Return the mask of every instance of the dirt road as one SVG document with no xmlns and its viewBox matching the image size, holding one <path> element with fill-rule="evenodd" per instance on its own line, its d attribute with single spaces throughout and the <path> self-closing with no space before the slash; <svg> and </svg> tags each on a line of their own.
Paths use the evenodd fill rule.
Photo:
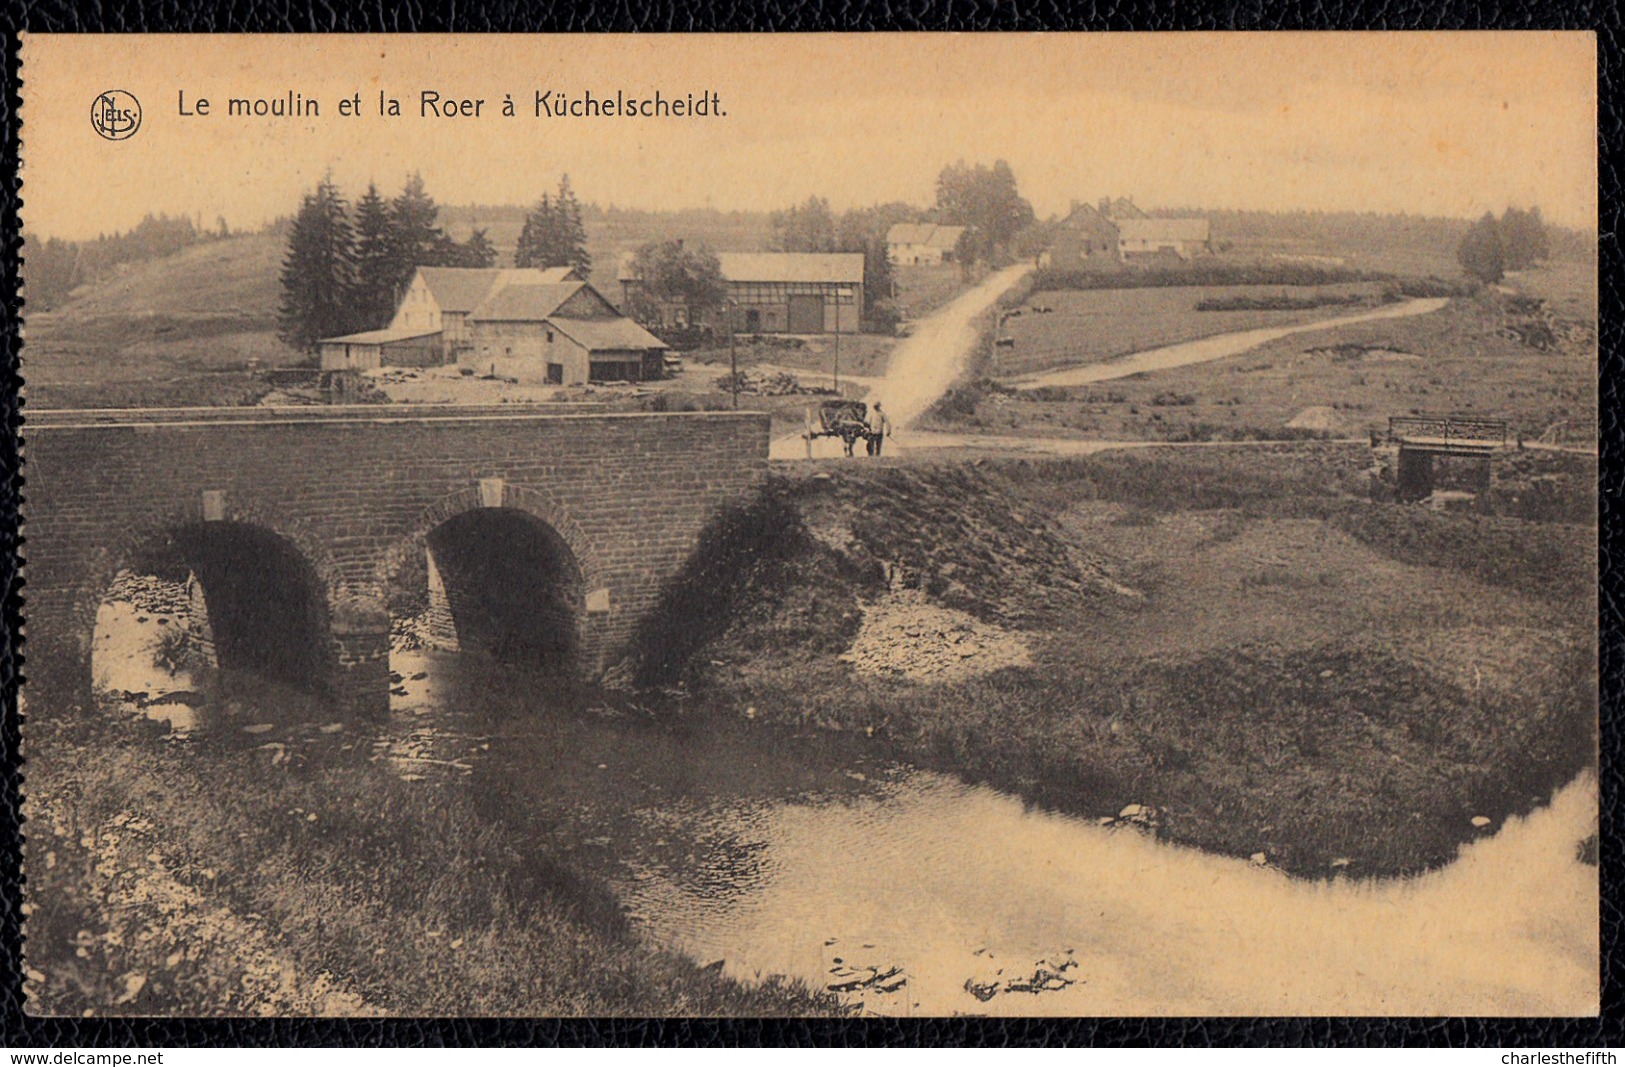
<svg viewBox="0 0 1625 1067">
<path fill-rule="evenodd" d="M 978 337 L 976 319 L 1033 268 L 1026 263 L 996 272 L 918 324 L 913 334 L 894 348 L 885 378 L 866 397 L 870 404 L 878 399 L 889 414 L 896 432 L 906 438 L 905 429 L 940 397 L 964 371 Z M 800 433 L 787 435 L 772 442 L 770 456 L 776 459 L 806 458 L 807 447 Z M 813 442 L 814 458 L 841 456 L 841 445 L 837 439 L 825 438 Z"/>
<path fill-rule="evenodd" d="M 1047 386 L 1072 386 L 1111 380 L 1145 372 L 1185 366 L 1238 355 L 1264 344 L 1296 333 L 1327 329 L 1363 322 L 1425 314 L 1439 310 L 1449 302 L 1445 299 L 1413 299 L 1372 311 L 1309 323 L 1235 332 L 1148 350 L 1102 363 L 1043 372 L 1016 379 L 1012 383 L 1017 389 L 1026 390 Z"/>
</svg>

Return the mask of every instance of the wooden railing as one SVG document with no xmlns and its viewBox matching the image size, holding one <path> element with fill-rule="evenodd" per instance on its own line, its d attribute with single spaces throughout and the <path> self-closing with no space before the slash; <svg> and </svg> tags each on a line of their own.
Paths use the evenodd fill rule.
<svg viewBox="0 0 1625 1067">
<path fill-rule="evenodd" d="M 1416 440 L 1447 447 L 1453 443 L 1481 447 L 1495 442 L 1505 447 L 1509 438 L 1509 424 L 1507 420 L 1467 416 L 1421 416 L 1391 416 L 1389 423 L 1389 438 L 1402 442 Z"/>
</svg>

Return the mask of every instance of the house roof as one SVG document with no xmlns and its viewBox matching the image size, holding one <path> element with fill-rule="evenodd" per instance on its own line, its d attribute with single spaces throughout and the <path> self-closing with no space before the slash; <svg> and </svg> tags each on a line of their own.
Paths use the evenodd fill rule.
<svg viewBox="0 0 1625 1067">
<path fill-rule="evenodd" d="M 320 339 L 320 343 L 375 344 L 385 344 L 438 335 L 440 331 L 414 328 L 387 328 L 376 330 Z"/>
<path fill-rule="evenodd" d="M 1122 241 L 1160 241 L 1205 242 L 1209 240 L 1210 232 L 1209 220 L 1204 219 L 1124 219 L 1117 222 Z"/>
<path fill-rule="evenodd" d="M 586 319 L 556 317 L 548 319 L 550 323 L 561 332 L 591 352 L 611 350 L 665 350 L 668 345 L 628 318 Z"/>
<path fill-rule="evenodd" d="M 471 318 L 480 321 L 539 321 L 552 315 L 571 297 L 583 289 L 587 283 L 577 281 L 546 284 L 506 284 L 492 292 L 471 311 Z"/>
<path fill-rule="evenodd" d="M 1149 218 L 1146 213 L 1125 196 L 1104 203 L 1104 212 L 1105 216 L 1115 221 L 1120 221 Z"/>
<path fill-rule="evenodd" d="M 442 312 L 469 313 L 498 288 L 516 284 L 557 284 L 572 280 L 581 280 L 571 267 L 543 268 L 487 268 L 421 267 L 417 269 Z"/>
<path fill-rule="evenodd" d="M 863 284 L 865 256 L 861 253 L 719 253 L 723 278 L 730 282 L 770 282 Z"/>
<path fill-rule="evenodd" d="M 816 282 L 846 284 L 863 284 L 865 255 L 861 253 L 734 253 L 717 253 L 724 280 L 731 282 Z M 619 262 L 617 277 L 619 281 L 634 281 L 639 279 L 634 267 L 636 254 L 629 252 L 623 254 Z"/>
<path fill-rule="evenodd" d="M 1075 227 L 1087 224 L 1094 225 L 1098 223 L 1115 224 L 1094 205 L 1088 203 L 1076 204 L 1061 223 L 1062 227 Z"/>
<path fill-rule="evenodd" d="M 887 236 L 888 244 L 924 245 L 930 247 L 953 249 L 967 227 L 943 225 L 932 223 L 898 223 L 889 228 Z"/>
</svg>

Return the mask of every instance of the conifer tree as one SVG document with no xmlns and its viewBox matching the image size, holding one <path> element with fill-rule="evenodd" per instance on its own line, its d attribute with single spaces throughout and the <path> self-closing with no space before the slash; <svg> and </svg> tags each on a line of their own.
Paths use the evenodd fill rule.
<svg viewBox="0 0 1625 1067">
<path fill-rule="evenodd" d="M 585 274 L 591 270 L 591 257 L 587 250 L 586 234 L 581 208 L 566 174 L 561 180 L 556 196 L 550 197 L 545 193 L 527 217 L 516 248 L 515 266 L 522 268 L 572 267 Z"/>
<path fill-rule="evenodd" d="M 547 264 L 551 266 L 570 266 L 585 275 L 591 271 L 591 258 L 587 248 L 587 238 L 581 207 L 566 175 L 562 176 L 556 200 L 557 254 L 558 262 Z"/>
<path fill-rule="evenodd" d="M 426 190 L 421 175 L 414 173 L 408 180 L 402 192 L 390 203 L 390 220 L 392 236 L 392 264 L 391 289 L 397 291 L 405 289 L 418 267 L 442 265 L 447 252 L 444 234 L 438 224 L 438 206 Z"/>
<path fill-rule="evenodd" d="M 392 224 L 390 208 L 380 195 L 375 184 L 369 183 L 368 189 L 356 206 L 355 235 L 356 239 L 354 305 L 357 321 L 366 329 L 383 328 L 392 318 L 399 295 L 397 287 L 400 278 L 394 265 Z"/>
<path fill-rule="evenodd" d="M 355 279 L 354 237 L 345 200 L 328 175 L 304 198 L 300 210 L 289 230 L 288 249 L 282 272 L 283 300 L 281 309 L 279 336 L 291 347 L 314 353 L 320 338 L 350 333 L 358 326 L 352 302 Z"/>
</svg>

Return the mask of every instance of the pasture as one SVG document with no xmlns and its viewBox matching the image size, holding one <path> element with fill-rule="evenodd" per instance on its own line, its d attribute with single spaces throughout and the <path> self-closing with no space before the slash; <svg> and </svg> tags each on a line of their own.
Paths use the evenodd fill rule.
<svg viewBox="0 0 1625 1067">
<path fill-rule="evenodd" d="M 1148 349 L 1236 331 L 1290 325 L 1337 317 L 1356 309 L 1336 306 L 1285 311 L 1197 311 L 1202 300 L 1241 297 L 1260 299 L 1286 297 L 1300 299 L 1311 296 L 1368 296 L 1374 305 L 1380 298 L 1381 284 L 1366 282 L 1314 287 L 1256 286 L 1193 286 L 1189 287 L 1036 292 L 1020 315 L 1007 320 L 1003 335 L 1013 343 L 998 350 L 994 377 L 1010 377 L 1060 367 L 1100 362 Z M 1049 313 L 1036 313 L 1032 307 L 1051 307 Z"/>
</svg>

